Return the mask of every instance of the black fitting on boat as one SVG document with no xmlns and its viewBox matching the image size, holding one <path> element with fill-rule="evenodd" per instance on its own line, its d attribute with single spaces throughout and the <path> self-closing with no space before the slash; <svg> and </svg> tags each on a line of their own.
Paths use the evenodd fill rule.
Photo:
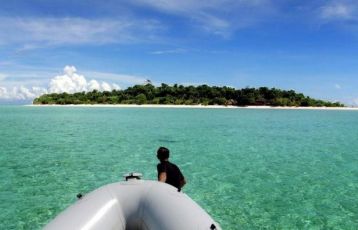
<svg viewBox="0 0 358 230">
<path fill-rule="evenodd" d="M 215 225 L 213 223 L 210 227 L 211 230 L 213 230 L 217 229 Z"/>
<path fill-rule="evenodd" d="M 79 193 L 75 196 L 79 199 L 80 199 L 84 196 L 80 193 Z"/>
<path fill-rule="evenodd" d="M 124 176 L 126 181 L 128 181 L 130 179 L 135 179 L 140 180 L 142 176 L 142 174 L 134 172 L 130 173 L 129 173 L 125 175 Z"/>
</svg>

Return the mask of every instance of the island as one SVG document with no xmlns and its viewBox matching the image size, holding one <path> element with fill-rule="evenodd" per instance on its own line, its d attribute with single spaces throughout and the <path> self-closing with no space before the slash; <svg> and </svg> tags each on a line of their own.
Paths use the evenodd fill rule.
<svg viewBox="0 0 358 230">
<path fill-rule="evenodd" d="M 76 105 L 85 104 L 91 105 L 96 104 L 133 104 L 142 105 L 146 104 L 161 105 L 211 105 L 234 106 L 254 106 L 313 107 L 344 107 L 344 105 L 338 102 L 333 102 L 315 99 L 306 96 L 301 93 L 297 93 L 293 90 L 284 90 L 273 88 L 264 87 L 254 88 L 248 87 L 240 89 L 224 86 L 224 87 L 203 85 L 195 86 L 185 86 L 176 84 L 170 85 L 162 83 L 159 87 L 151 84 L 140 85 L 136 85 L 123 90 L 106 91 L 102 92 L 95 90 L 88 92 L 79 92 L 71 94 L 67 93 L 54 93 L 46 94 L 34 99 L 33 104 L 38 105 L 68 105 L 72 104 Z"/>
</svg>

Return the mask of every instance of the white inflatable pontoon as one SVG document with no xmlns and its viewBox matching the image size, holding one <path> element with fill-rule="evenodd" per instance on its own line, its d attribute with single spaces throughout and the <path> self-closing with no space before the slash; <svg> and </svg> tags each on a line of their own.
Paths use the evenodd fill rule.
<svg viewBox="0 0 358 230">
<path fill-rule="evenodd" d="M 220 226 L 197 204 L 189 197 L 172 186 L 158 181 L 152 181 L 140 180 L 140 174 L 131 173 L 126 176 L 126 181 L 106 185 L 82 197 L 74 204 L 62 212 L 45 227 L 46 230 L 104 230 L 108 229 L 115 230 L 221 230 Z"/>
</svg>

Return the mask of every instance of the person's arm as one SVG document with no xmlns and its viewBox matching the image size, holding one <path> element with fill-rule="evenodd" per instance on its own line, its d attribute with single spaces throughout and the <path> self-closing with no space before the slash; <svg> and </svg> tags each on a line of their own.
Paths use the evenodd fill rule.
<svg viewBox="0 0 358 230">
<path fill-rule="evenodd" d="M 166 168 L 164 164 L 159 164 L 157 165 L 158 177 L 158 181 L 162 182 L 166 182 L 167 176 L 166 172 Z"/>
<path fill-rule="evenodd" d="M 158 181 L 162 182 L 166 182 L 167 177 L 166 172 L 162 172 L 159 174 Z"/>
</svg>

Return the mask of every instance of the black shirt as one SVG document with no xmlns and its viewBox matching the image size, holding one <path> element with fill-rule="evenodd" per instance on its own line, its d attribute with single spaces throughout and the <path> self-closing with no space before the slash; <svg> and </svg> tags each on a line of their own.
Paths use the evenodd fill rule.
<svg viewBox="0 0 358 230">
<path fill-rule="evenodd" d="M 179 168 L 174 164 L 168 161 L 163 161 L 165 162 L 162 162 L 157 165 L 158 176 L 158 180 L 159 178 L 160 173 L 165 172 L 166 172 L 166 183 L 167 183 L 179 189 L 180 189 L 180 182 L 185 179 Z"/>
</svg>

